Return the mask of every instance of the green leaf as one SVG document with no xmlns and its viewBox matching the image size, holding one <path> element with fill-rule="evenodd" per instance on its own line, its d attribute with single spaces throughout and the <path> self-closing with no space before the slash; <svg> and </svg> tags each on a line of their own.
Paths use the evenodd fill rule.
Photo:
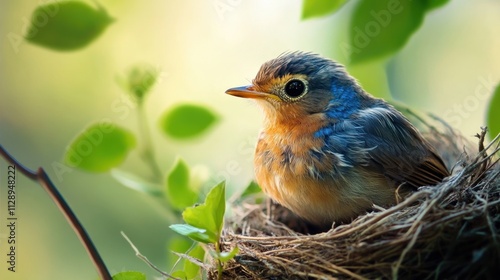
<svg viewBox="0 0 500 280">
<path fill-rule="evenodd" d="M 91 42 L 113 21 L 102 7 L 97 10 L 82 2 L 72 1 L 58 2 L 39 6 L 33 13 L 31 19 L 31 24 L 25 37 L 27 41 L 47 48 L 64 51 L 79 49 L 87 45 Z"/>
<path fill-rule="evenodd" d="M 158 76 L 158 72 L 155 68 L 150 65 L 145 64 L 143 65 L 136 65 L 130 69 L 125 80 L 124 85 L 126 89 L 137 101 L 142 102 L 144 98 L 149 91 L 156 82 Z"/>
<path fill-rule="evenodd" d="M 214 187 L 208 194 L 203 204 L 196 206 L 187 208 L 182 214 L 183 218 L 188 225 L 207 230 L 206 234 L 215 242 L 219 239 L 222 229 L 225 210 L 225 183 L 223 182 Z"/>
<path fill-rule="evenodd" d="M 346 0 L 303 0 L 302 13 L 302 19 L 306 19 L 315 17 L 319 17 L 334 13 L 348 1 Z"/>
<path fill-rule="evenodd" d="M 224 262 L 226 262 L 232 259 L 238 254 L 239 250 L 239 248 L 238 247 L 234 247 L 230 252 L 221 252 L 219 253 L 217 258 L 221 261 Z"/>
<path fill-rule="evenodd" d="M 146 275 L 140 272 L 132 271 L 129 271 L 125 272 L 121 272 L 117 274 L 116 274 L 111 278 L 114 280 L 146 280 Z"/>
<path fill-rule="evenodd" d="M 174 208 L 181 211 L 188 207 L 193 205 L 198 199 L 198 194 L 191 189 L 189 179 L 190 177 L 189 173 L 189 169 L 184 160 L 178 159 L 176 163 L 172 169 L 169 173 L 167 179 L 167 186 L 166 190 L 167 198 L 170 204 Z"/>
<path fill-rule="evenodd" d="M 196 264 L 188 260 L 190 259 L 186 259 L 184 262 L 184 272 L 186 273 L 186 277 L 189 279 L 193 279 L 197 276 L 198 276 L 200 271 L 200 267 Z M 188 254 L 188 255 L 199 260 L 201 261 L 202 263 L 205 255 L 205 251 L 200 245 L 196 245 Z"/>
<path fill-rule="evenodd" d="M 250 195 L 262 192 L 262 191 L 259 185 L 254 181 L 252 181 L 246 188 L 243 193 L 242 192 L 241 198 L 244 198 L 250 196 Z"/>
<path fill-rule="evenodd" d="M 440 7 L 448 3 L 450 1 L 448 0 L 424 0 L 425 3 L 427 7 L 426 6 L 427 11 L 429 11 Z"/>
<path fill-rule="evenodd" d="M 160 124 L 162 131 L 172 138 L 181 139 L 186 139 L 196 137 L 208 130 L 219 118 L 209 109 L 203 106 L 191 104 L 182 104 L 176 106 L 165 113 L 161 119 Z"/>
<path fill-rule="evenodd" d="M 377 58 L 394 54 L 402 48 L 412 35 L 420 26 L 423 20 L 427 7 L 423 1 L 402 0 L 398 1 L 390 0 L 381 0 L 377 1 L 369 0 L 361 0 L 355 8 L 350 24 L 350 57 L 351 63 L 358 63 Z"/>
<path fill-rule="evenodd" d="M 170 226 L 172 230 L 180 234 L 188 237 L 196 241 L 208 244 L 209 243 L 214 243 L 218 240 L 214 234 L 212 234 L 205 229 L 200 228 L 187 224 L 174 224 Z"/>
<path fill-rule="evenodd" d="M 133 174 L 123 171 L 124 170 L 113 169 L 111 172 L 112 177 L 125 186 L 131 189 L 148 194 L 154 196 L 162 196 L 165 194 L 161 190 L 161 186 L 147 181 Z"/>
<path fill-rule="evenodd" d="M 489 106 L 487 116 L 487 124 L 489 132 L 490 138 L 492 139 L 497 136 L 500 132 L 500 83 L 495 90 L 493 94 L 493 96 L 489 104 Z"/>
<path fill-rule="evenodd" d="M 102 172 L 109 171 L 110 169 L 119 165 L 124 161 L 129 151 L 136 146 L 135 136 L 129 131 L 114 124 L 105 122 L 101 122 L 90 126 L 77 136 L 69 146 L 66 152 L 64 162 L 70 166 L 93 172 Z"/>
<path fill-rule="evenodd" d="M 179 279 L 189 279 L 184 271 L 180 270 L 176 270 L 178 271 L 173 272 L 171 276 L 174 277 L 178 278 Z"/>
</svg>

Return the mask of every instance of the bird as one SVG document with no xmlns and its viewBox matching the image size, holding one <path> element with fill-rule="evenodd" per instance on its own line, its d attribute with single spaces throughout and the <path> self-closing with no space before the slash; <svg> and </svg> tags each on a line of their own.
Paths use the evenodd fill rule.
<svg viewBox="0 0 500 280">
<path fill-rule="evenodd" d="M 402 190 L 408 194 L 422 186 L 436 185 L 450 174 L 445 164 L 436 151 L 409 120 L 390 104 L 367 93 L 355 79 L 347 73 L 344 66 L 335 61 L 310 52 L 295 51 L 284 53 L 262 65 L 250 85 L 231 88 L 225 92 L 231 96 L 254 99 L 264 112 L 263 130 L 259 134 L 254 156 L 255 180 L 267 195 L 303 219 L 313 224 L 327 227 L 339 222 L 349 222 L 377 205 L 383 207 L 397 204 L 397 190 Z"/>
</svg>

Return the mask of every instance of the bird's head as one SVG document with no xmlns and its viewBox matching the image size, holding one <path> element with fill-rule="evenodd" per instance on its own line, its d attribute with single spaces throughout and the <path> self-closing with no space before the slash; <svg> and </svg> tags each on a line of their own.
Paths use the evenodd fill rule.
<svg viewBox="0 0 500 280">
<path fill-rule="evenodd" d="M 288 122 L 301 119 L 310 115 L 321 113 L 326 113 L 330 118 L 339 119 L 348 118 L 359 109 L 362 103 L 366 101 L 367 96 L 355 80 L 345 70 L 343 66 L 333 61 L 311 53 L 293 52 L 284 54 L 263 64 L 251 85 L 228 89 L 226 93 L 235 96 L 254 99 L 262 106 L 266 114 L 267 119 L 272 122 Z"/>
</svg>

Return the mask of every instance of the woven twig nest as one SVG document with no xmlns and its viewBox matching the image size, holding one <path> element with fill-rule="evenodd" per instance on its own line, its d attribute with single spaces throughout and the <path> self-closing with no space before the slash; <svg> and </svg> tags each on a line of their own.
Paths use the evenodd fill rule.
<svg viewBox="0 0 500 280">
<path fill-rule="evenodd" d="M 316 234 L 299 233 L 289 227 L 301 228 L 285 209 L 268 203 L 259 204 L 241 203 L 233 209 L 235 216 L 228 221 L 223 235 L 222 246 L 225 250 L 239 246 L 239 254 L 225 266 L 222 279 L 421 279 L 499 279 L 500 275 L 500 165 L 496 156 L 499 149 L 498 137 L 485 148 L 479 145 L 482 152 L 469 157 L 464 151 L 464 144 L 457 135 L 450 131 L 442 134 L 431 128 L 431 140 L 448 163 L 454 162 L 453 175 L 437 186 L 423 187 L 391 208 L 385 209 L 375 206 L 373 211 L 359 217 L 348 224 L 334 225 L 329 231 Z M 208 272 L 210 279 L 217 279 L 216 268 Z"/>
</svg>

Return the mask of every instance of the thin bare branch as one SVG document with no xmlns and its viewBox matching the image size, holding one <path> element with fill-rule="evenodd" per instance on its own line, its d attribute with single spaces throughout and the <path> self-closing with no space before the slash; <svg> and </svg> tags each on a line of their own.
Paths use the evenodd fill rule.
<svg viewBox="0 0 500 280">
<path fill-rule="evenodd" d="M 69 223 L 82 243 L 94 265 L 101 279 L 106 280 L 111 280 L 112 278 L 105 264 L 98 251 L 87 232 L 63 197 L 41 166 L 36 172 L 29 169 L 20 163 L 0 145 L 0 155 L 13 165 L 15 165 L 21 172 L 24 175 L 32 180 L 37 181 L 49 195 Z"/>
</svg>

